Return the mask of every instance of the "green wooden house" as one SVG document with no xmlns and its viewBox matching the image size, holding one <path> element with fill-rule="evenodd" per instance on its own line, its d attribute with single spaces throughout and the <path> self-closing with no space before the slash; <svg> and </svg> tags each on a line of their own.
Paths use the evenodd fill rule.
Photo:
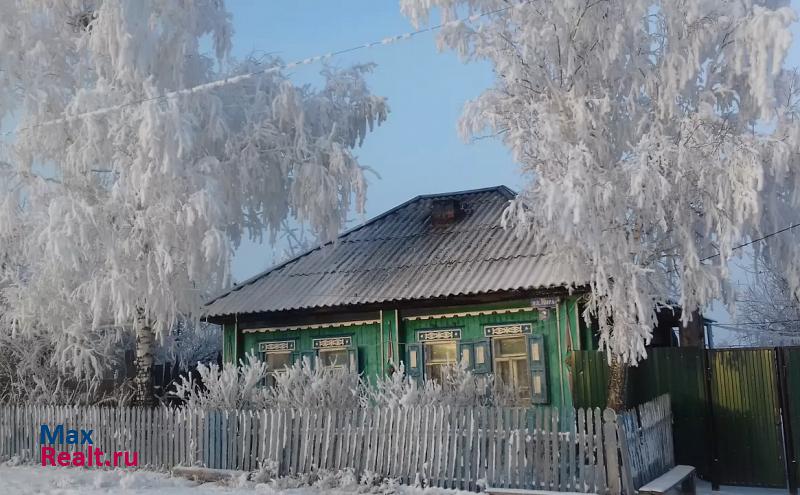
<svg viewBox="0 0 800 495">
<path fill-rule="evenodd" d="M 411 376 L 438 378 L 443 367 L 463 358 L 475 373 L 493 373 L 519 390 L 520 400 L 567 407 L 572 405 L 570 355 L 573 350 L 595 348 L 591 333 L 579 315 L 584 280 L 578 267 L 566 265 L 557 255 L 534 252 L 530 244 L 499 226 L 500 215 L 514 194 L 508 187 L 501 186 L 484 189 L 418 196 L 340 235 L 335 241 L 317 247 L 245 281 L 207 304 L 208 321 L 224 325 L 223 359 L 235 363 L 250 351 L 263 357 L 273 370 L 306 356 L 316 365 L 354 369 L 369 378 L 390 373 L 401 360 Z"/>
</svg>

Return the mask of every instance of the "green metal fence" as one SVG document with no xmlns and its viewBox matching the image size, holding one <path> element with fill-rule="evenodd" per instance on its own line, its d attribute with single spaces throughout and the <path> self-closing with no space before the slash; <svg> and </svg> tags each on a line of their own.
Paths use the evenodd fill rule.
<svg viewBox="0 0 800 495">
<path fill-rule="evenodd" d="M 675 452 L 676 462 L 695 466 L 700 476 L 722 484 L 785 487 L 784 443 L 782 437 L 776 357 L 780 349 L 743 349 L 707 350 L 696 348 L 657 348 L 649 350 L 648 359 L 629 370 L 627 400 L 629 404 L 642 403 L 667 392 L 671 396 L 674 421 Z M 593 351 L 577 351 L 574 356 L 574 399 L 576 407 L 603 407 L 605 400 L 607 381 L 606 355 Z M 796 446 L 800 444 L 800 350 L 795 349 L 787 359 L 788 390 L 794 390 L 790 400 L 796 407 L 791 407 L 795 428 L 791 431 Z"/>
<path fill-rule="evenodd" d="M 781 487 L 785 486 L 785 470 L 775 367 L 775 349 L 727 349 L 710 351 L 713 414 L 716 437 L 716 459 L 713 475 L 723 484 Z"/>
<path fill-rule="evenodd" d="M 701 474 L 708 472 L 709 453 L 702 446 L 709 444 L 708 426 L 705 422 L 706 416 L 706 397 L 703 376 L 703 350 L 695 348 L 657 348 L 649 351 L 648 359 L 630 370 L 628 378 L 627 403 L 632 405 L 645 402 L 663 394 L 670 394 L 673 410 L 673 429 L 676 440 L 675 447 L 676 462 L 695 466 Z M 608 372 L 605 354 L 594 351 L 576 351 L 575 356 L 575 407 L 605 407 Z"/>
<path fill-rule="evenodd" d="M 800 348 L 794 347 L 792 348 L 783 348 L 781 361 L 783 381 L 782 386 L 784 393 L 786 411 L 784 415 L 784 424 L 788 426 L 786 433 L 789 440 L 786 453 L 788 460 L 787 464 L 789 475 L 790 487 L 797 488 L 800 483 L 800 366 Z"/>
</svg>

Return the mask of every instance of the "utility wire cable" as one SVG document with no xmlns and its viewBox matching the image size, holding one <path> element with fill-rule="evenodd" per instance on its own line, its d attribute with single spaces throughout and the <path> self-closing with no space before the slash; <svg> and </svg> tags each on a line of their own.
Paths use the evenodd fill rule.
<svg viewBox="0 0 800 495">
<path fill-rule="evenodd" d="M 534 0 L 527 0 L 501 8 L 456 19 L 417 30 L 383 38 L 347 48 L 293 61 L 288 63 L 270 67 L 266 69 L 237 75 L 190 87 L 164 93 L 158 95 L 72 115 L 63 114 L 60 118 L 33 124 L 17 129 L 0 133 L 0 135 L 8 136 L 41 127 L 70 122 L 88 117 L 101 116 L 128 107 L 158 100 L 180 97 L 197 92 L 211 90 L 231 84 L 239 83 L 257 76 L 264 75 L 311 64 L 349 53 L 370 48 L 392 44 L 396 42 L 407 40 L 422 34 L 432 32 L 448 27 L 454 27 L 466 22 L 474 22 L 486 17 L 494 15 L 529 4 Z"/>
<path fill-rule="evenodd" d="M 792 323 L 796 323 L 800 322 L 800 319 L 788 319 L 784 320 L 780 320 L 757 322 L 742 322 L 720 323 L 716 322 L 712 323 L 713 326 L 726 328 L 729 327 L 739 327 L 758 326 L 762 326 L 776 324 Z"/>
<path fill-rule="evenodd" d="M 732 248 L 732 251 L 740 249 L 775 236 L 782 233 L 790 230 L 796 227 L 800 226 L 800 223 L 795 223 L 789 226 L 761 237 L 739 245 Z M 701 262 L 718 257 L 722 254 L 718 253 L 713 255 L 708 256 L 699 260 Z"/>
</svg>

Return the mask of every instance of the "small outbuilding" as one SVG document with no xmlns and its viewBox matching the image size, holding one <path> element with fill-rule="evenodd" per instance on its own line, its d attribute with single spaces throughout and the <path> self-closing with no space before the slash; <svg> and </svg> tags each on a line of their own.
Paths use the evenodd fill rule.
<svg viewBox="0 0 800 495">
<path fill-rule="evenodd" d="M 520 402 L 571 406 L 569 361 L 572 350 L 597 348 L 592 333 L 580 316 L 582 295 L 587 293 L 580 267 L 568 266 L 557 254 L 535 252 L 531 243 L 500 227 L 501 214 L 515 194 L 505 185 L 483 189 L 418 196 L 342 234 L 334 241 L 321 245 L 274 267 L 230 289 L 206 305 L 208 320 L 224 326 L 223 360 L 236 362 L 250 352 L 260 355 L 274 371 L 306 356 L 314 365 L 358 371 L 368 378 L 390 374 L 402 360 L 409 376 L 439 378 L 443 367 L 463 359 L 475 374 L 492 373 L 517 390 Z"/>
</svg>

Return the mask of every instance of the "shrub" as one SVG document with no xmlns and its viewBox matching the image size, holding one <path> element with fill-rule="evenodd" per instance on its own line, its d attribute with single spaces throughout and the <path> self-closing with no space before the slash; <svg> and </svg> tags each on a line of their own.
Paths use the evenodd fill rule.
<svg viewBox="0 0 800 495">
<path fill-rule="evenodd" d="M 200 379 L 198 383 L 191 377 L 181 377 L 172 394 L 188 406 L 215 409 L 255 409 L 270 408 L 349 409 L 368 406 L 409 407 L 424 405 L 445 405 L 457 407 L 505 405 L 514 404 L 514 393 L 495 381 L 493 375 L 475 375 L 461 364 L 446 368 L 443 383 L 431 380 L 419 381 L 406 375 L 402 362 L 392 375 L 372 380 L 368 383 L 360 375 L 340 370 L 313 366 L 305 359 L 275 374 L 274 387 L 264 386 L 269 371 L 265 363 L 251 353 L 237 366 L 230 363 L 205 365 L 199 362 L 197 369 Z"/>
</svg>

